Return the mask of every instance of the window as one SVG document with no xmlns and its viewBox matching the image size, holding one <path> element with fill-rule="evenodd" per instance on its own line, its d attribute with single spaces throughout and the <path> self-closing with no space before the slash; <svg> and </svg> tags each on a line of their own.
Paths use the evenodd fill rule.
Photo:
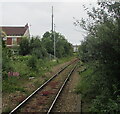
<svg viewBox="0 0 120 114">
<path fill-rule="evenodd" d="M 12 45 L 17 45 L 17 39 L 18 38 L 14 37 L 12 39 Z"/>
</svg>

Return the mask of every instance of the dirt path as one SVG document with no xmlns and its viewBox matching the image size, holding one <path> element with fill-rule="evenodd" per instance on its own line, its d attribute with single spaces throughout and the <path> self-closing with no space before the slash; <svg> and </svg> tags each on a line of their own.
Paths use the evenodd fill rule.
<svg viewBox="0 0 120 114">
<path fill-rule="evenodd" d="M 59 98 L 59 99 L 55 105 L 55 109 L 54 107 L 53 112 L 79 112 L 82 110 L 80 109 L 81 103 L 81 99 L 79 94 L 78 96 L 75 92 L 75 88 L 77 84 L 79 81 L 79 76 L 78 69 L 79 71 L 78 67 L 76 70 L 72 75 L 69 81 L 63 91 Z"/>
</svg>

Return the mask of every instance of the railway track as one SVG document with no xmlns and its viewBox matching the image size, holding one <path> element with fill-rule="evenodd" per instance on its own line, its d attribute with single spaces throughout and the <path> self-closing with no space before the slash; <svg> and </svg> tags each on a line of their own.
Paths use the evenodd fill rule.
<svg viewBox="0 0 120 114">
<path fill-rule="evenodd" d="M 54 106 L 54 105 L 63 89 L 68 80 L 72 73 L 74 71 L 78 60 L 76 58 L 76 60 L 71 62 L 71 63 L 67 65 L 59 71 L 53 76 L 37 89 L 23 101 L 8 114 L 23 112 L 47 112 L 45 113 L 49 114 Z"/>
</svg>

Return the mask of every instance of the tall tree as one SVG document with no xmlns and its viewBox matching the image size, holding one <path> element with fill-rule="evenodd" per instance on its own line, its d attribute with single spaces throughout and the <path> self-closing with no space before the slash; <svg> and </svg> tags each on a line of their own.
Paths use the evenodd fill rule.
<svg viewBox="0 0 120 114">
<path fill-rule="evenodd" d="M 30 41 L 30 53 L 36 55 L 38 59 L 39 58 L 43 58 L 47 57 L 47 52 L 42 43 L 38 37 L 34 38 L 33 37 Z"/>
<path fill-rule="evenodd" d="M 91 75 L 84 77 L 89 79 L 83 79 L 83 82 L 88 83 L 89 83 L 89 85 L 86 92 L 88 92 L 87 95 L 90 91 L 94 92 L 95 99 L 93 99 L 92 111 L 105 112 L 109 112 L 120 111 L 119 107 L 120 107 L 119 99 L 120 99 L 119 93 L 120 91 L 120 41 L 120 34 L 119 36 L 120 30 L 120 2 L 116 2 L 112 1 L 114 2 L 102 2 L 98 3 L 100 6 L 100 8 L 93 8 L 93 10 L 91 13 L 88 9 L 87 12 L 89 16 L 93 21 L 91 22 L 83 20 L 80 22 L 77 20 L 75 24 L 78 25 L 82 26 L 84 29 L 88 31 L 88 35 L 87 36 L 83 42 L 80 48 L 80 56 L 83 61 L 88 64 L 89 67 L 93 68 L 93 72 Z"/>
<path fill-rule="evenodd" d="M 67 56 L 72 55 L 72 49 L 73 51 L 72 46 L 67 40 L 66 40 L 64 36 L 59 33 L 55 32 L 54 33 L 55 37 L 56 51 L 56 57 L 58 57 L 58 58 Z M 52 37 L 52 33 L 51 32 L 47 32 L 43 35 L 42 42 L 48 53 L 54 55 L 54 46 L 53 48 L 54 44 L 53 46 L 54 42 L 54 38 Z"/>
</svg>

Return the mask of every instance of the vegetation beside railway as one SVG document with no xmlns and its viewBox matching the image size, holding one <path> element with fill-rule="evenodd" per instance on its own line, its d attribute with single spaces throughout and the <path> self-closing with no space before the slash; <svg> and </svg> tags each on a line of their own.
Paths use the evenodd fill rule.
<svg viewBox="0 0 120 114">
<path fill-rule="evenodd" d="M 56 41 L 59 45 L 59 48 L 57 48 L 56 55 L 57 61 L 53 61 L 54 57 L 53 56 L 54 52 L 53 51 L 53 42 L 52 33 L 48 32 L 46 32 L 43 36 L 43 37 L 41 40 L 38 36 L 36 37 L 32 37 L 31 41 L 27 38 L 23 38 L 21 42 L 20 43 L 20 47 L 17 47 L 10 49 L 6 47 L 4 41 L 3 42 L 3 52 L 2 50 L 3 62 L 2 71 L 3 75 L 3 92 L 6 92 L 14 91 L 14 89 L 11 89 L 14 88 L 15 86 L 15 89 L 18 82 L 11 82 L 14 83 L 9 85 L 10 79 L 14 80 L 14 78 L 19 80 L 22 76 L 24 78 L 35 77 L 41 75 L 43 75 L 46 71 L 50 71 L 51 66 L 54 66 L 68 60 L 69 62 L 69 59 L 72 54 L 72 45 L 69 43 L 67 41 L 64 36 L 63 36 L 58 33 L 56 33 Z M 13 77 L 12 74 L 10 75 L 7 73 L 14 72 L 18 73 L 19 76 L 17 77 Z M 12 53 L 12 49 L 15 53 L 15 54 Z M 4 84 L 8 83 L 7 84 L 5 87 Z M 10 88 L 12 85 L 14 86 L 11 88 Z M 67 58 L 67 59 L 65 58 L 66 56 Z M 50 48 L 50 52 L 49 50 Z M 67 50 L 67 54 L 66 52 Z M 9 77 L 9 81 L 8 79 Z M 9 91 L 7 90 L 9 89 Z"/>
<path fill-rule="evenodd" d="M 120 111 L 120 3 L 118 2 L 100 2 L 98 8 L 93 8 L 91 13 L 86 7 L 87 12 L 89 16 L 89 21 L 83 19 L 81 22 L 78 19 L 75 24 L 78 25 L 82 26 L 87 32 L 87 36 L 80 46 L 79 51 L 80 59 L 82 60 L 81 65 L 81 70 L 80 72 L 81 80 L 77 88 L 77 92 L 82 94 L 83 106 L 83 111 L 94 112 L 106 112 L 115 113 Z"/>
<path fill-rule="evenodd" d="M 15 46 L 15 47 L 11 49 L 7 48 L 3 40 L 2 42 L 3 46 L 2 47 L 2 78 L 3 76 L 2 87 L 3 95 L 9 96 L 10 94 L 18 92 L 25 95 L 29 95 L 33 90 L 29 87 L 26 89 L 27 84 L 30 85 L 35 86 L 32 88 L 36 88 L 40 86 L 44 81 L 48 79 L 49 78 L 45 76 L 45 73 L 50 72 L 53 67 L 54 66 L 64 63 L 71 60 L 75 56 L 71 56 L 73 51 L 72 50 L 72 45 L 66 40 L 64 36 L 63 36 L 58 33 L 56 33 L 56 42 L 59 43 L 60 48 L 57 48 L 56 55 L 56 60 L 54 60 L 53 51 L 53 45 L 52 33 L 50 32 L 46 32 L 43 36 L 43 38 L 42 39 L 37 36 L 38 37 L 34 37 L 30 40 L 26 38 L 22 38 L 24 39 L 20 42 L 20 46 L 18 47 Z M 5 112 L 9 110 L 11 109 L 8 107 L 3 107 Z M 49 47 L 51 50 L 51 52 L 48 51 Z M 46 38 L 51 40 L 46 40 Z M 68 50 L 66 55 L 66 50 Z M 12 52 L 13 50 L 14 52 L 14 53 Z M 41 76 L 41 81 L 40 79 Z M 47 48 L 48 46 L 48 50 Z"/>
</svg>

